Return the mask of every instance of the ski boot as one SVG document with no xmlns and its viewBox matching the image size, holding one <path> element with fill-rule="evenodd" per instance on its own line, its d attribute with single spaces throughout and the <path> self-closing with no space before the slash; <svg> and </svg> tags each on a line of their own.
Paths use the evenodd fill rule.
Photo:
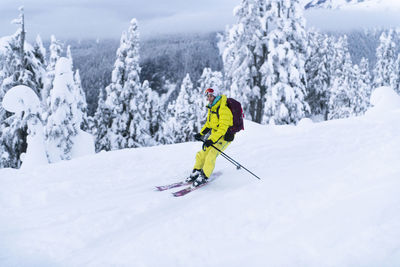
<svg viewBox="0 0 400 267">
<path fill-rule="evenodd" d="M 190 183 L 194 182 L 199 176 L 201 172 L 201 170 L 197 169 L 193 169 L 192 172 L 188 178 L 186 178 L 185 182 Z"/>
<path fill-rule="evenodd" d="M 193 182 L 193 186 L 196 187 L 197 187 L 208 182 L 208 178 L 205 175 L 203 171 L 201 171 L 201 172 L 197 179 Z"/>
</svg>

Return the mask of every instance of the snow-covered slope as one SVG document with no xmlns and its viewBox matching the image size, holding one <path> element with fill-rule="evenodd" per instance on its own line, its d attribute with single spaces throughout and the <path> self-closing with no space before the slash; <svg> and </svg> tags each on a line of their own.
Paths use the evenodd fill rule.
<svg viewBox="0 0 400 267">
<path fill-rule="evenodd" d="M 345 6 L 357 4 L 362 2 L 366 2 L 371 1 L 373 0 L 313 0 L 311 1 L 307 1 L 305 4 L 305 9 L 316 8 L 325 8 L 332 9 L 341 8 Z"/>
<path fill-rule="evenodd" d="M 373 99 L 376 107 L 363 117 L 313 124 L 305 119 L 299 126 L 263 126 L 248 122 L 226 153 L 263 178 L 258 181 L 243 170 L 238 171 L 222 157 L 218 159 L 215 172 L 221 174 L 212 183 L 184 197 L 173 198 L 170 191 L 154 192 L 153 186 L 174 182 L 185 176 L 191 169 L 195 153 L 201 146 L 198 142 L 103 153 L 78 159 L 35 168 L 29 171 L 9 169 L 0 170 L 0 266 L 233 266 L 400 266 L 400 110 L 398 104 L 385 109 L 377 106 L 391 103 L 389 98 L 377 96 Z"/>
<path fill-rule="evenodd" d="M 305 9 L 319 8 L 332 9 L 361 10 L 376 11 L 380 10 L 382 11 L 387 10 L 400 9 L 400 1 L 396 0 L 313 0 L 304 2 Z"/>
</svg>

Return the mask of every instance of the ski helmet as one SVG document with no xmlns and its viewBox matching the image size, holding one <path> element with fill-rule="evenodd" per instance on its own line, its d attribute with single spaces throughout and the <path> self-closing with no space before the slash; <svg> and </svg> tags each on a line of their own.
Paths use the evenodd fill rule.
<svg viewBox="0 0 400 267">
<path fill-rule="evenodd" d="M 215 89 L 211 88 L 207 88 L 205 91 L 205 96 L 211 95 L 216 96 L 218 96 L 218 91 Z"/>
</svg>

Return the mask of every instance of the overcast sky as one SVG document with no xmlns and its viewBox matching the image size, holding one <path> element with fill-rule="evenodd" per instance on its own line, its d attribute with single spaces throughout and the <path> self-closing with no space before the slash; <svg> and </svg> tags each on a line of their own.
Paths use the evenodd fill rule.
<svg viewBox="0 0 400 267">
<path fill-rule="evenodd" d="M 9 23 L 19 15 L 18 6 L 24 6 L 26 27 L 27 32 L 32 35 L 40 34 L 46 40 L 52 33 L 61 38 L 76 37 L 81 38 L 92 37 L 120 37 L 122 31 L 127 29 L 132 18 L 136 18 L 139 22 L 140 32 L 142 36 L 166 33 L 221 30 L 225 29 L 225 25 L 234 23 L 233 8 L 240 3 L 240 0 L 23 0 L 0 0 L 0 36 L 8 35 L 15 32 L 16 26 Z"/>
<path fill-rule="evenodd" d="M 138 21 L 141 37 L 153 36 L 157 34 L 185 32 L 204 32 L 224 30 L 226 26 L 234 23 L 233 10 L 242 0 L 0 0 L 0 36 L 13 34 L 17 26 L 9 23 L 19 15 L 18 6 L 25 6 L 25 13 L 26 29 L 28 33 L 28 39 L 34 39 L 38 33 L 45 41 L 53 33 L 58 39 L 73 38 L 119 38 L 122 32 L 128 28 L 130 20 L 135 17 Z M 334 11 L 306 11 L 307 25 L 326 30 L 334 29 L 347 30 L 355 28 L 393 25 L 400 26 L 400 17 L 397 10 L 387 10 L 383 13 L 369 10 L 360 12 L 332 10 Z"/>
</svg>

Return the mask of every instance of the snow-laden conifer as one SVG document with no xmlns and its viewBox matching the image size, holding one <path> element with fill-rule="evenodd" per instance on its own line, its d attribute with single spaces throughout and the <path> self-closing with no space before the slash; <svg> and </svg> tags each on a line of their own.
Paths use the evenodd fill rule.
<svg viewBox="0 0 400 267">
<path fill-rule="evenodd" d="M 357 69 L 357 73 L 355 73 L 348 49 L 347 36 L 339 37 L 339 41 L 334 44 L 335 54 L 332 62 L 334 71 L 332 76 L 333 82 L 330 88 L 328 116 L 329 121 L 331 119 L 345 118 L 350 116 L 353 114 L 354 106 L 352 102 L 355 93 L 354 82 L 353 82 L 358 74 L 358 67 Z"/>
<path fill-rule="evenodd" d="M 396 60 L 394 63 L 394 70 L 390 78 L 390 82 L 391 86 L 394 90 L 396 92 L 399 94 L 400 94 L 400 55 L 399 53 Z"/>
<path fill-rule="evenodd" d="M 128 31 L 123 33 L 121 38 L 120 45 L 117 51 L 117 57 L 112 74 L 112 81 L 110 85 L 106 87 L 104 94 L 104 100 L 100 97 L 97 115 L 107 114 L 105 118 L 96 118 L 100 121 L 103 121 L 104 125 L 98 130 L 97 143 L 104 144 L 104 150 L 109 146 L 111 150 L 118 149 L 143 146 L 147 145 L 150 139 L 149 125 L 145 120 L 145 111 L 144 94 L 140 78 L 140 73 L 141 69 L 139 65 L 140 58 L 139 53 L 139 37 L 138 24 L 136 19 L 132 19 Z M 97 149 L 103 149 L 102 147 L 97 146 Z"/>
<path fill-rule="evenodd" d="M 84 91 L 82 87 L 81 81 L 80 74 L 79 70 L 76 70 L 74 75 L 74 79 L 76 103 L 78 110 L 78 111 L 81 115 L 81 123 L 80 128 L 85 131 L 89 129 L 87 111 L 88 111 L 87 106 L 86 96 Z"/>
<path fill-rule="evenodd" d="M 272 9 L 276 11 L 276 26 L 270 33 L 267 38 L 269 51 L 267 59 L 262 66 L 261 71 L 263 77 L 262 84 L 266 89 L 266 93 L 263 97 L 265 101 L 262 123 L 285 124 L 289 124 L 296 123 L 304 117 L 309 111 L 309 107 L 305 100 L 306 94 L 306 79 L 304 66 L 307 46 L 306 41 L 305 22 L 299 2 L 300 1 L 277 1 L 272 3 Z"/>
<path fill-rule="evenodd" d="M 176 100 L 172 105 L 169 105 L 167 112 L 168 117 L 164 123 L 163 130 L 164 128 L 164 133 L 165 143 L 176 143 L 183 142 L 191 140 L 194 132 L 196 123 L 195 118 L 196 115 L 193 103 L 193 94 L 194 90 L 192 81 L 188 73 L 183 80 L 180 89 L 179 94 Z"/>
<path fill-rule="evenodd" d="M 44 83 L 44 88 L 41 94 L 42 101 L 45 108 L 45 109 L 49 109 L 50 103 L 50 91 L 53 85 L 53 81 L 55 76 L 55 67 L 58 60 L 60 58 L 63 51 L 63 46 L 60 41 L 58 41 L 54 35 L 51 35 L 49 51 L 49 57 L 48 64 L 46 68 L 46 77 Z M 45 114 L 44 119 L 47 120 L 47 116 L 51 114 Z"/>
<path fill-rule="evenodd" d="M 395 51 L 396 45 L 393 39 L 393 30 L 389 30 L 388 32 L 383 32 L 380 37 L 380 43 L 376 51 L 376 56 L 377 60 L 373 72 L 373 84 L 374 88 L 385 86 L 391 86 L 391 79 L 393 82 L 393 77 L 395 70 L 395 64 L 396 56 Z"/>
<path fill-rule="evenodd" d="M 272 1 L 248 0 L 242 0 L 240 4 L 233 10 L 237 21 L 232 27 L 227 29 L 224 37 L 219 44 L 224 65 L 224 70 L 226 83 L 226 87 L 231 89 L 230 95 L 242 103 L 246 116 L 254 121 L 261 122 L 262 110 L 262 99 L 265 94 L 266 90 L 262 83 L 262 75 L 260 71 L 262 65 L 266 60 L 268 51 L 265 39 L 268 34 L 271 30 L 269 24 L 275 15 L 273 8 Z"/>
<path fill-rule="evenodd" d="M 149 123 L 149 125 L 145 127 L 149 129 L 149 136 L 151 136 L 151 139 L 147 141 L 147 145 L 152 145 L 157 144 L 157 134 L 160 128 L 160 126 L 163 120 L 162 118 L 163 114 L 163 109 L 160 98 L 157 92 L 153 91 L 150 87 L 149 83 L 146 79 L 142 85 L 144 94 L 144 98 L 143 100 L 145 104 L 144 111 L 145 120 L 144 121 Z"/>
<path fill-rule="evenodd" d="M 241 101 L 249 118 L 257 122 L 294 123 L 301 119 L 308 111 L 308 106 L 304 99 L 306 94 L 305 87 L 305 73 L 304 68 L 306 48 L 306 42 L 305 25 L 299 1 L 243 0 L 240 5 L 236 7 L 234 12 L 238 22 L 228 30 L 220 44 L 227 84 L 231 91 L 231 96 Z"/>
<path fill-rule="evenodd" d="M 339 38 L 339 40 L 335 45 L 336 57 L 334 61 L 336 65 L 336 71 L 333 77 L 333 84 L 330 89 L 329 110 L 328 119 L 347 118 L 347 117 L 361 115 L 365 113 L 369 106 L 369 100 L 371 93 L 371 77 L 369 71 L 368 61 L 363 57 L 359 65 L 353 65 L 350 58 L 350 54 L 347 48 L 347 39 L 345 35 L 343 38 Z"/>
<path fill-rule="evenodd" d="M 0 43 L 2 47 L 0 47 L 0 103 L 6 92 L 11 88 L 17 85 L 25 85 L 31 88 L 37 94 L 41 93 L 43 86 L 43 80 L 44 68 L 42 56 L 38 54 L 36 50 L 29 43 L 25 41 L 25 26 L 23 13 L 23 9 L 20 9 L 20 17 L 13 22 L 19 26 L 16 33 L 11 36 L 7 36 L 0 38 Z M 11 114 L 0 108 L 0 167 L 19 167 L 21 163 L 20 156 L 26 149 L 27 126 L 23 116 L 19 113 Z"/>
<path fill-rule="evenodd" d="M 78 97 L 73 74 L 72 65 L 69 59 L 62 57 L 57 62 L 55 68 L 55 75 L 52 88 L 50 92 L 50 115 L 48 118 L 45 133 L 47 146 L 48 158 L 50 162 L 56 162 L 60 160 L 66 160 L 71 158 L 71 150 L 73 145 L 72 138 L 77 135 L 82 119 L 82 114 L 78 109 L 76 100 Z"/>
<path fill-rule="evenodd" d="M 112 73 L 111 80 L 111 84 L 104 89 L 100 89 L 97 111 L 95 115 L 96 126 L 96 152 L 103 150 L 110 151 L 108 150 L 115 149 L 116 145 L 111 143 L 116 139 L 111 137 L 115 134 L 111 130 L 114 126 L 114 120 L 120 111 L 117 109 L 118 105 L 118 99 L 125 82 L 125 61 L 127 46 L 127 41 L 126 32 L 123 32 L 120 40 L 120 45 L 116 53 L 116 59 Z"/>
<path fill-rule="evenodd" d="M 367 111 L 370 106 L 370 99 L 372 91 L 372 80 L 370 72 L 369 63 L 367 59 L 363 57 L 360 62 L 359 67 L 359 73 L 357 77 L 357 82 L 355 88 L 356 94 L 354 112 L 355 115 L 362 115 Z"/>
<path fill-rule="evenodd" d="M 333 38 L 332 38 L 325 34 L 321 34 L 311 30 L 308 34 L 308 48 L 307 59 L 305 65 L 307 80 L 307 103 L 309 104 L 311 112 L 311 116 L 316 117 L 320 117 L 326 120 L 327 119 L 329 96 L 329 88 L 331 87 L 333 71 L 332 62 L 334 53 L 333 49 Z"/>
</svg>

